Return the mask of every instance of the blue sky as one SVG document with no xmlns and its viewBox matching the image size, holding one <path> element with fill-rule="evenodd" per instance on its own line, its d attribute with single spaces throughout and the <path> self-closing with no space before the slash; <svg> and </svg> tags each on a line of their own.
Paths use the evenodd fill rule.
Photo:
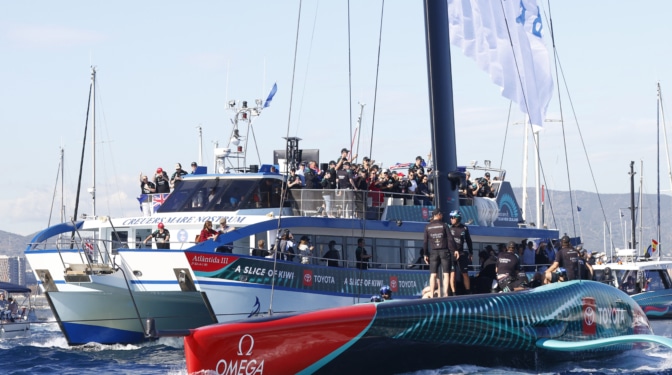
<svg viewBox="0 0 672 375">
<path fill-rule="evenodd" d="M 264 99 L 275 81 L 279 92 L 253 126 L 262 163 L 270 162 L 273 149 L 284 149 L 283 136 L 302 137 L 301 147 L 321 149 L 321 163 L 337 157 L 341 148 L 349 145 L 350 124 L 356 122 L 360 103 L 365 103 L 359 155 L 370 155 L 385 166 L 427 155 L 430 148 L 422 1 L 386 0 L 376 94 L 376 73 L 381 1 L 350 1 L 350 58 L 348 54 L 347 1 L 303 1 L 295 68 L 294 59 L 299 1 L 248 0 L 183 2 L 173 1 L 60 1 L 5 2 L 0 9 L 0 122 L 6 138 L 0 150 L 5 182 L 2 189 L 0 229 L 26 235 L 46 227 L 54 195 L 60 148 L 65 150 L 66 216 L 72 216 L 87 103 L 91 64 L 98 69 L 97 128 L 97 215 L 137 215 L 138 175 L 162 167 L 170 171 L 178 161 L 185 166 L 198 158 L 198 125 L 203 129 L 204 163 L 212 168 L 214 142 L 225 147 L 231 131 L 227 101 Z M 629 161 L 644 162 L 645 191 L 655 193 L 656 143 L 656 83 L 661 82 L 664 99 L 672 76 L 669 68 L 672 26 L 667 19 L 672 3 L 662 0 L 637 3 L 630 1 L 593 2 L 567 0 L 551 2 L 556 47 L 567 83 L 560 81 L 571 185 L 573 190 L 596 191 L 577 129 L 577 119 L 600 193 L 624 193 L 629 191 Z M 456 49 L 452 49 L 459 164 L 488 159 L 506 169 L 513 186 L 522 186 L 522 125 L 510 125 L 503 153 L 509 103 L 490 79 Z M 551 121 L 541 134 L 542 163 L 548 189 L 569 190 L 561 124 Z M 92 186 L 90 144 L 87 145 L 83 189 Z M 549 108 L 547 119 L 561 118 L 557 92 Z M 80 212 L 91 213 L 88 195 L 82 200 Z M 509 122 L 521 122 L 525 117 L 514 109 Z M 52 216 L 57 219 L 61 194 L 58 190 Z M 351 67 L 352 97 L 348 93 L 349 63 Z M 663 180 L 662 189 L 670 191 L 669 182 Z M 661 170 L 666 175 L 667 164 L 663 158 Z M 546 1 L 541 9 L 549 16 Z M 255 150 L 251 162 L 258 163 Z"/>
</svg>

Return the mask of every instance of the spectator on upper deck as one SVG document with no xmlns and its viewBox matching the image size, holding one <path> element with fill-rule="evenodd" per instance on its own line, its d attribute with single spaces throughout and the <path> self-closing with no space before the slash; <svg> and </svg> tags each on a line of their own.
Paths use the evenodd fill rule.
<svg viewBox="0 0 672 375">
<path fill-rule="evenodd" d="M 429 189 L 429 183 L 428 176 L 423 176 L 419 181 L 418 186 L 416 190 L 416 195 L 415 195 L 417 203 L 415 204 L 427 205 L 431 205 L 433 201 L 433 195 Z"/>
<path fill-rule="evenodd" d="M 411 168 L 412 169 L 417 172 L 418 170 L 422 170 L 423 175 L 425 171 L 424 168 L 425 163 L 423 158 L 421 156 L 417 156 L 414 164 Z"/>
<path fill-rule="evenodd" d="M 306 162 L 302 162 L 298 164 L 296 171 L 297 177 L 298 175 L 301 181 L 301 186 L 304 187 L 305 187 L 305 176 Z"/>
<path fill-rule="evenodd" d="M 288 178 L 287 183 L 287 187 L 290 189 L 301 189 L 302 187 L 301 179 L 300 178 L 297 174 L 297 172 L 295 168 L 291 168 L 290 172 L 290 176 Z"/>
<path fill-rule="evenodd" d="M 177 163 L 175 167 L 175 171 L 171 177 L 170 181 L 170 185 L 173 189 L 177 187 L 177 186 L 182 180 L 182 176 L 186 175 L 189 173 L 182 169 L 181 163 Z"/>
<path fill-rule="evenodd" d="M 156 187 L 153 182 L 149 181 L 147 176 L 140 173 L 140 180 L 141 194 L 152 194 L 156 192 Z"/>
<path fill-rule="evenodd" d="M 341 149 L 341 156 L 337 159 L 336 163 L 335 168 L 337 171 L 343 168 L 345 162 L 352 162 L 352 160 L 356 158 L 357 155 L 353 155 L 349 156 L 350 151 L 346 148 Z"/>
<path fill-rule="evenodd" d="M 192 162 L 191 165 L 191 172 L 189 173 L 194 174 L 195 174 L 198 167 L 198 164 L 196 162 Z"/>
<path fill-rule="evenodd" d="M 492 193 L 490 187 L 487 183 L 487 180 L 484 178 L 479 178 L 477 181 L 478 186 L 475 192 L 474 191 L 474 196 L 481 197 L 488 197 L 493 198 Z"/>
<path fill-rule="evenodd" d="M 169 178 L 166 172 L 161 168 L 157 168 L 156 173 L 154 180 L 154 184 L 156 185 L 156 193 L 170 193 L 170 183 Z"/>
</svg>

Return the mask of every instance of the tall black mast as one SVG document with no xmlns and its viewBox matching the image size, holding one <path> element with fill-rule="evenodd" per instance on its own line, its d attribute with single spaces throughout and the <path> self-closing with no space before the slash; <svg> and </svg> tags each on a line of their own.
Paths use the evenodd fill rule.
<svg viewBox="0 0 672 375">
<path fill-rule="evenodd" d="M 434 165 L 434 204 L 445 212 L 459 208 L 458 184 L 461 175 L 456 173 L 457 165 L 451 65 L 448 13 L 447 1 L 425 0 L 424 5 L 425 26 L 426 36 L 430 110 L 432 154 Z M 448 182 L 449 173 L 452 178 L 453 183 Z"/>
</svg>

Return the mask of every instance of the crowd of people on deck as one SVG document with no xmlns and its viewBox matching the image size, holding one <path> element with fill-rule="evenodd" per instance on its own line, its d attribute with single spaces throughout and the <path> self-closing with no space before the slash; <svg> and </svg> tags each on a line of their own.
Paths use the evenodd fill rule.
<svg viewBox="0 0 672 375">
<path fill-rule="evenodd" d="M 319 165 L 316 160 L 302 160 L 296 166 L 289 169 L 287 179 L 284 184 L 290 193 L 295 208 L 327 217 L 361 218 L 365 216 L 367 204 L 374 208 L 381 208 L 386 198 L 400 198 L 404 205 L 410 202 L 415 205 L 432 205 L 434 196 L 433 171 L 422 156 L 417 156 L 414 163 L 396 164 L 388 168 L 382 168 L 368 157 L 362 158 L 361 163 L 357 161 L 357 155 L 352 153 L 346 148 L 342 148 L 340 156 L 326 164 Z M 192 162 L 190 172 L 183 169 L 181 163 L 176 163 L 174 171 L 171 175 L 161 167 L 157 168 L 152 178 L 140 172 L 140 185 L 141 193 L 148 202 L 152 194 L 162 194 L 169 193 L 177 187 L 185 175 L 195 173 L 199 167 L 196 162 Z M 494 197 L 493 181 L 497 180 L 496 175 L 492 181 L 488 172 L 472 181 L 470 172 L 466 171 L 466 185 L 460 186 L 459 192 L 461 197 Z M 279 205 L 281 185 L 271 180 L 260 186 L 258 200 L 261 207 L 274 207 Z M 279 173 L 276 167 L 272 166 L 270 173 Z"/>
<path fill-rule="evenodd" d="M 520 243 L 511 241 L 507 244 L 498 244 L 496 251 L 492 245 L 487 245 L 484 250 L 479 251 L 479 271 L 474 277 L 464 272 L 471 263 L 472 245 L 467 226 L 462 225 L 460 211 L 451 211 L 450 216 L 450 224 L 444 223 L 442 210 L 436 208 L 432 214 L 432 219 L 426 227 L 422 253 L 425 263 L 429 265 L 430 274 L 429 285 L 423 292 L 423 297 L 430 298 L 461 294 L 517 291 L 554 282 L 584 279 L 591 280 L 595 277 L 592 267 L 595 263 L 595 259 L 582 245 L 572 246 L 570 238 L 566 235 L 558 240 L 524 240 Z"/>
<path fill-rule="evenodd" d="M 183 180 L 183 176 L 196 173 L 198 166 L 197 162 L 191 162 L 191 172 L 185 171 L 180 163 L 176 163 L 175 170 L 170 177 L 169 177 L 167 172 L 161 167 L 157 168 L 153 178 L 150 180 L 146 174 L 140 173 L 140 182 L 141 194 L 150 194 L 169 193 Z"/>
</svg>

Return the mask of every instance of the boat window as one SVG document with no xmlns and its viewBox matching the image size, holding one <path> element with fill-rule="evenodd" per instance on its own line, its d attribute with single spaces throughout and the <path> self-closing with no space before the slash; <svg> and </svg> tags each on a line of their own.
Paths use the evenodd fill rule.
<svg viewBox="0 0 672 375">
<path fill-rule="evenodd" d="M 127 248 L 129 247 L 128 242 L 128 231 L 125 230 L 121 231 L 117 230 L 119 231 L 114 231 L 111 233 L 112 243 L 112 249 L 115 250 L 119 248 Z"/>
<path fill-rule="evenodd" d="M 235 210 L 270 206 L 264 206 L 264 201 L 262 195 L 263 187 L 269 186 L 273 187 L 277 179 L 226 179 L 215 178 L 206 180 L 186 180 L 179 184 L 157 211 L 162 213 L 172 212 L 215 211 L 235 211 Z M 269 204 L 275 203 L 270 192 L 266 196 Z M 279 206 L 279 195 L 276 204 L 273 208 Z M 279 182 L 277 191 L 279 194 Z M 270 184 L 265 181 L 270 180 Z"/>
<path fill-rule="evenodd" d="M 666 288 L 663 281 L 662 277 L 665 277 L 664 271 L 645 271 L 646 290 L 649 291 L 665 290 Z"/>
<path fill-rule="evenodd" d="M 386 267 L 388 264 L 387 268 L 401 268 L 402 261 L 401 260 L 401 245 L 400 240 L 387 240 L 383 242 L 397 242 L 397 244 L 387 245 L 376 244 L 376 248 L 375 263 L 378 263 L 373 267 Z"/>
</svg>

